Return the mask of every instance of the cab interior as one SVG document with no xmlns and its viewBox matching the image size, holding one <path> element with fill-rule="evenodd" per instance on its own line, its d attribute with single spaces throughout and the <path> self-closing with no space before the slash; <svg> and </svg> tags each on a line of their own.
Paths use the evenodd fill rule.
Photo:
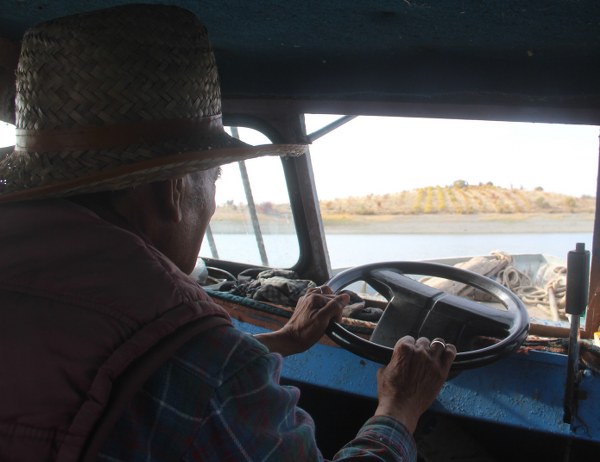
<svg viewBox="0 0 600 462">
<path fill-rule="evenodd" d="M 422 0 L 385 1 L 333 0 L 252 1 L 178 0 L 169 2 L 196 12 L 208 29 L 220 73 L 224 122 L 234 130 L 254 129 L 272 143 L 308 143 L 307 155 L 279 160 L 289 206 L 287 229 L 298 249 L 285 266 L 305 279 L 325 284 L 337 271 L 330 261 L 310 145 L 358 117 L 393 117 L 600 126 L 600 3 L 590 0 L 547 0 L 488 2 L 452 0 L 437 2 Z M 513 421 L 509 407 L 530 406 L 535 397 L 523 404 L 515 394 L 506 401 L 488 405 L 499 414 L 483 420 L 472 413 L 455 411 L 473 405 L 472 394 L 458 394 L 456 408 L 443 403 L 424 416 L 419 433 L 422 460 L 448 460 L 456 444 L 480 448 L 479 460 L 594 460 L 600 449 L 600 422 L 591 421 L 592 432 L 582 436 L 567 430 L 553 431 L 563 423 L 540 425 Z M 302 404 L 317 420 L 317 437 L 324 454 L 329 457 L 350 438 L 373 410 L 373 391 L 356 392 L 368 378 L 357 378 L 366 367 L 362 358 L 349 367 L 343 362 L 328 365 L 338 357 L 319 352 L 284 372 L 283 382 L 301 386 Z M 51 18 L 132 2 L 124 1 L 2 1 L 0 16 L 0 121 L 14 123 L 14 78 L 20 39 L 27 27 Z M 285 308 L 265 321 L 265 314 L 226 300 L 222 301 L 243 327 L 273 328 L 286 320 Z M 267 260 L 239 261 L 234 258 L 221 258 L 207 248 L 201 262 L 213 270 L 235 275 L 247 270 L 273 267 Z M 558 376 L 532 376 L 526 390 L 553 387 L 562 392 L 565 380 L 561 364 L 538 368 L 541 375 L 550 370 Z M 579 334 L 582 339 L 592 339 L 600 324 L 600 300 L 592 295 Z M 493 391 L 500 393 L 500 387 L 520 388 L 520 370 L 530 366 L 518 361 L 506 364 L 497 373 L 505 378 Z M 531 323 L 529 334 L 568 340 L 569 324 Z M 600 283 L 600 268 L 596 250 L 600 237 L 594 225 L 591 247 L 589 294 L 595 294 Z M 600 394 L 600 382 L 595 371 L 586 378 L 588 399 L 580 402 L 580 409 L 589 408 L 586 415 L 595 414 L 592 399 Z M 473 383 L 470 393 L 481 393 L 490 385 L 475 372 L 467 378 Z M 327 121 L 316 128 L 306 126 L 311 115 L 328 115 Z M 333 380 L 316 378 L 319 361 Z M 598 173 L 597 158 L 593 164 L 579 166 Z M 540 417 L 552 421 L 560 411 Z"/>
</svg>

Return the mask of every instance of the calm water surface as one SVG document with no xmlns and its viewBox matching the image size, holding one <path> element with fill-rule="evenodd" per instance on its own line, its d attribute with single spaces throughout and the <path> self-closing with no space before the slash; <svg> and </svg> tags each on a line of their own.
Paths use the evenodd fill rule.
<svg viewBox="0 0 600 462">
<path fill-rule="evenodd" d="M 393 260 L 423 260 L 448 257 L 486 255 L 498 250 L 513 254 L 520 253 L 539 253 L 552 255 L 566 260 L 568 251 L 573 250 L 577 242 L 584 242 L 587 249 L 591 249 L 592 233 L 546 233 L 542 234 L 473 234 L 455 235 L 423 234 L 418 235 L 410 234 L 395 235 L 353 234 L 346 235 L 340 234 L 328 235 L 327 242 L 332 268 L 353 266 L 380 261 Z M 214 236 L 219 258 L 227 260 L 256 264 L 261 263 L 254 236 L 242 234 L 223 234 Z M 289 267 L 297 261 L 298 253 L 298 246 L 294 235 L 263 235 L 269 265 L 277 267 Z M 206 241 L 201 250 L 201 256 L 213 256 Z"/>
</svg>

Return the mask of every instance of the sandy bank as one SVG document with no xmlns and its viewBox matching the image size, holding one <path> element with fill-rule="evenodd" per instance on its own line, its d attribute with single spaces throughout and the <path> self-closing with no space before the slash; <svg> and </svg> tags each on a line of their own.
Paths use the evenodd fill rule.
<svg viewBox="0 0 600 462">
<path fill-rule="evenodd" d="M 348 217 L 342 220 L 326 220 L 325 226 L 328 233 L 414 234 L 477 234 L 500 233 L 584 233 L 593 231 L 594 216 L 590 213 L 574 214 L 559 213 L 561 214 L 479 214 L 467 215 L 447 214 L 411 215 Z"/>
<path fill-rule="evenodd" d="M 593 213 L 566 213 L 544 214 L 532 213 L 514 214 L 473 214 L 469 215 L 449 214 L 407 215 L 360 215 L 324 216 L 325 233 L 332 234 L 491 234 L 504 233 L 508 234 L 521 233 L 589 233 L 593 231 L 594 217 Z M 294 233 L 292 219 L 260 214 L 260 224 L 262 232 L 266 234 Z M 252 233 L 251 223 L 242 219 L 220 219 L 216 217 L 211 223 L 212 231 L 216 233 Z"/>
</svg>

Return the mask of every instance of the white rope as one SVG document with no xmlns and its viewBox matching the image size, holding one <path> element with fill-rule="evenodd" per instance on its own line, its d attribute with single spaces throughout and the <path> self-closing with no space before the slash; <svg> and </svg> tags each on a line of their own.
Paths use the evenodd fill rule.
<svg viewBox="0 0 600 462">
<path fill-rule="evenodd" d="M 530 276 L 525 273 L 520 271 L 513 266 L 508 266 L 500 271 L 497 276 L 497 281 L 509 289 L 514 293 L 527 305 L 535 306 L 546 310 L 553 319 L 558 321 L 561 317 L 566 318 L 565 310 L 566 296 L 566 268 L 562 266 L 557 266 L 552 268 L 552 275 L 543 286 L 536 285 L 532 280 Z M 541 268 L 538 274 L 542 272 Z"/>
</svg>

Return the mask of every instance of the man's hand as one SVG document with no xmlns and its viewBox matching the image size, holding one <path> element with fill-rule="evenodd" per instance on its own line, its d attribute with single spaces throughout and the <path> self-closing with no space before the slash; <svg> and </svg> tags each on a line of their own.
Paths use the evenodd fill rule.
<svg viewBox="0 0 600 462">
<path fill-rule="evenodd" d="M 433 343 L 429 339 L 422 337 L 415 341 L 413 337 L 405 336 L 396 343 L 390 363 L 385 367 L 379 370 L 377 375 L 379 404 L 374 415 L 384 415 L 392 417 L 404 424 L 411 433 L 415 430 L 418 421 L 423 412 L 433 403 L 448 375 L 450 367 L 456 355 L 456 349 L 453 345 L 444 343 L 442 339 L 434 339 Z"/>
<path fill-rule="evenodd" d="M 300 298 L 290 319 L 280 330 L 270 333 L 254 335 L 256 338 L 268 347 L 270 351 L 279 353 L 285 356 L 305 351 L 317 342 L 324 335 L 330 320 L 341 321 L 341 315 L 343 308 L 349 303 L 349 296 L 345 294 L 335 295 L 329 287 L 323 286 L 308 290 L 304 296 Z"/>
</svg>

